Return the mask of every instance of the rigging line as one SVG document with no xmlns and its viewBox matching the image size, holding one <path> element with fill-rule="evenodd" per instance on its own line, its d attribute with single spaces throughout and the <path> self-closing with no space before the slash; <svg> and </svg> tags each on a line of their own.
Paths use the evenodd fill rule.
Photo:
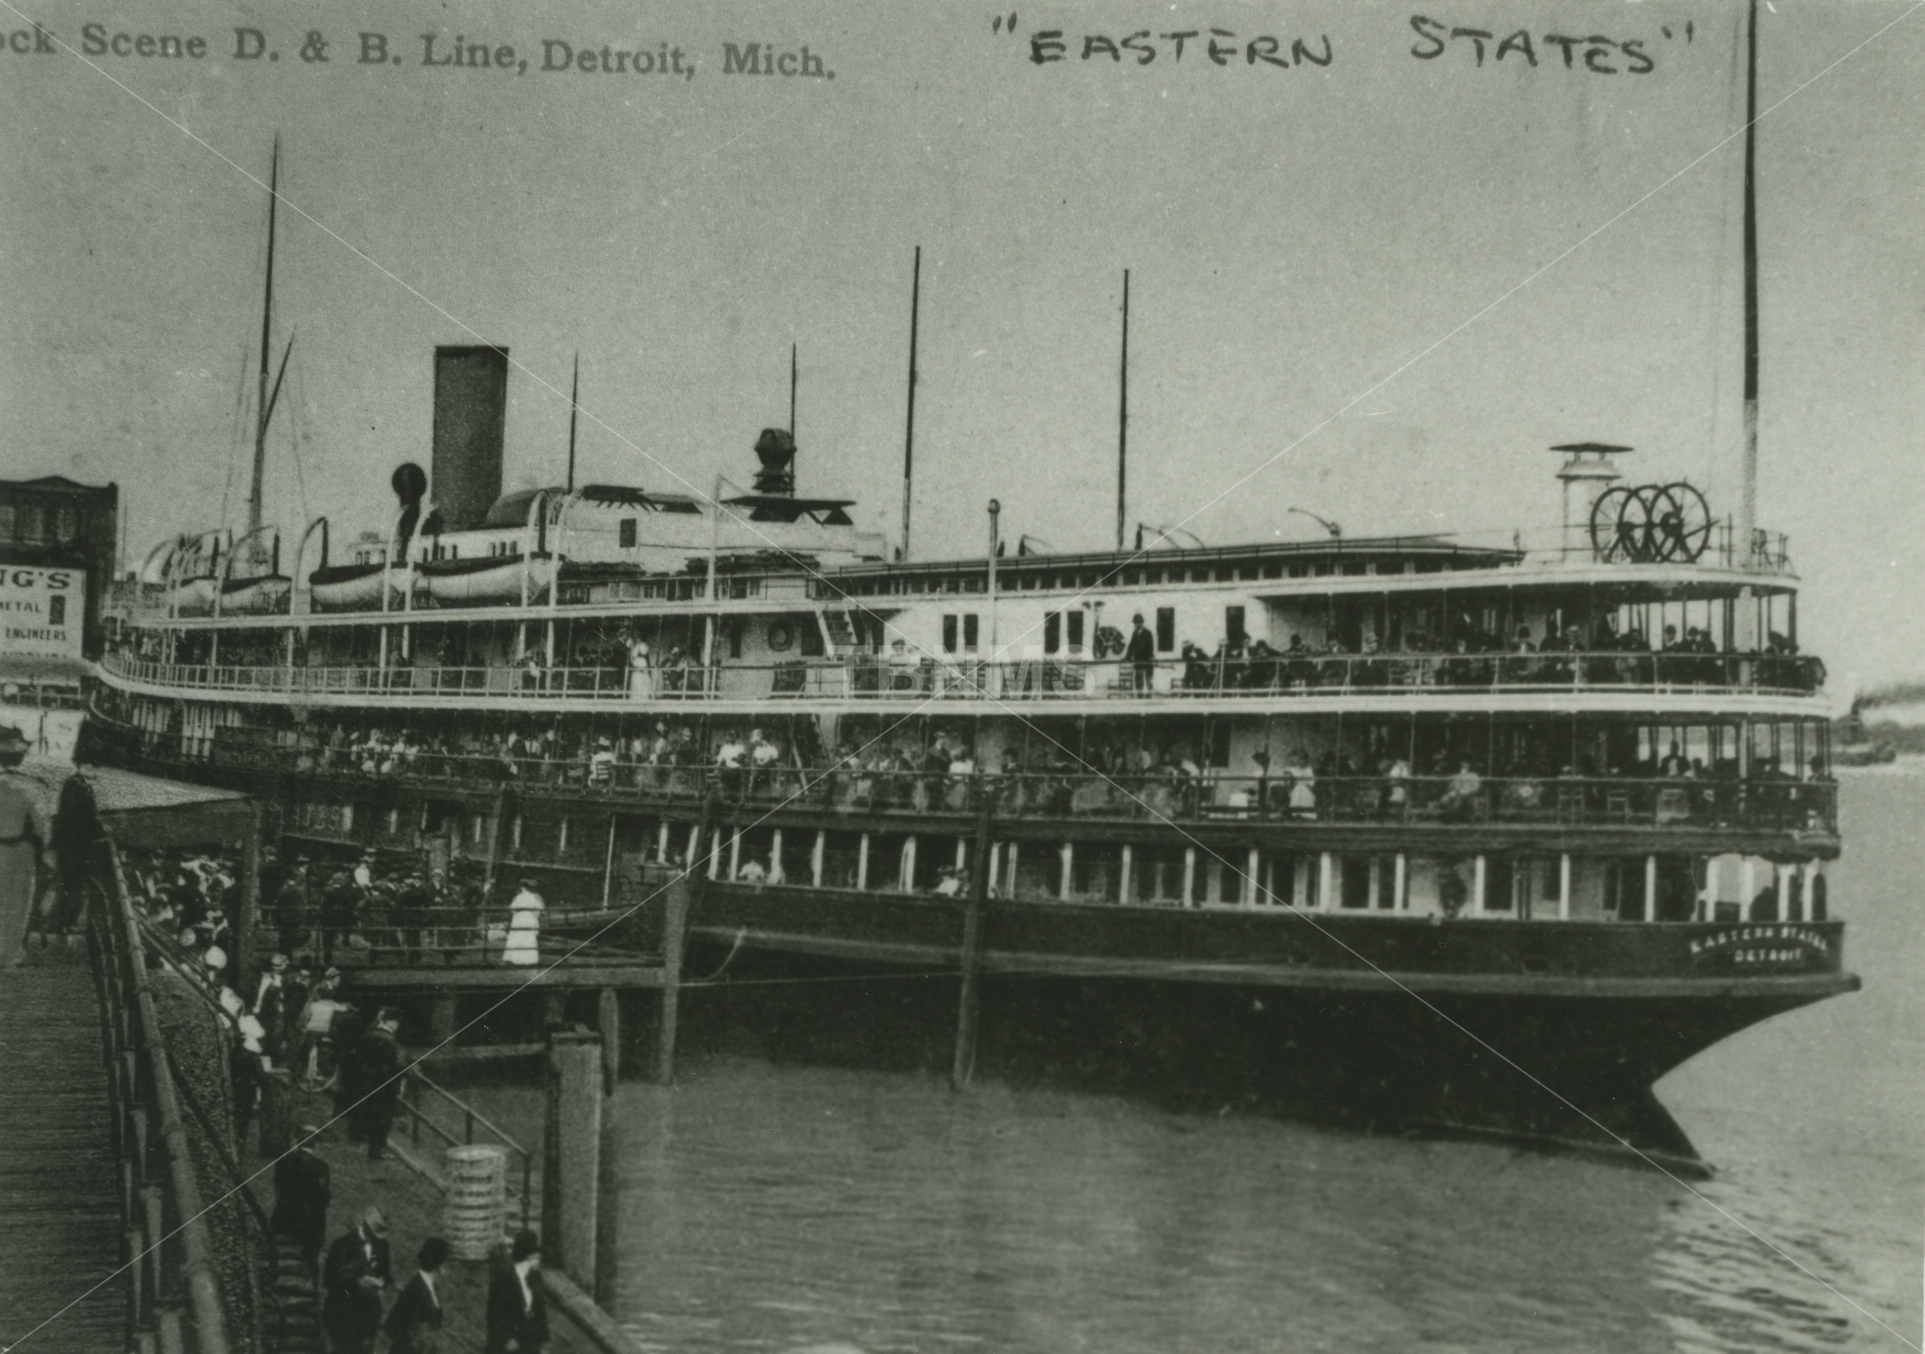
<svg viewBox="0 0 1925 1354">
<path fill-rule="evenodd" d="M 629 920 L 680 880 L 686 882 L 703 867 L 693 859 L 659 888 L 636 902 L 544 967 L 532 970 L 520 986 L 510 989 L 497 1001 L 415 1058 L 409 1066 L 415 1066 L 454 1042 L 458 1036 L 484 1023 L 499 1009 L 614 928 Z M 19 1343 L 48 1326 L 184 1230 L 192 1222 L 209 1215 L 241 1189 L 271 1172 L 275 1162 L 268 1163 L 213 1201 L 205 1203 L 199 1213 L 181 1220 L 175 1229 L 156 1239 L 147 1249 L 111 1271 L 15 1341 Z M 825 780 L 833 772 L 825 772 L 812 781 L 800 776 L 795 793 L 771 804 L 767 812 L 746 827 L 754 829 Z M 315 1131 L 323 1131 L 353 1114 L 359 1107 L 389 1083 L 383 1082 L 354 1104 L 344 1107 Z M 919 707 L 904 712 L 903 718 L 888 727 L 891 733 L 909 718 L 934 706 L 934 699 L 925 699 Z M 121 869 L 120 853 L 110 848 L 109 857 L 117 876 Z M 874 738 L 857 750 L 866 750 L 875 743 Z"/>
<path fill-rule="evenodd" d="M 481 343 L 487 343 L 485 336 L 277 190 L 170 115 L 68 43 L 54 35 L 47 35 L 54 44 L 88 67 L 255 186 L 270 191 L 275 202 L 283 202 L 309 224 L 450 323 Z M 626 447 L 662 469 L 699 498 L 706 499 L 699 486 L 590 411 L 583 411 L 587 418 Z M 507 363 L 544 391 L 559 398 L 560 389 L 511 355 Z M 751 521 L 730 515 L 762 539 L 772 549 L 781 550 L 779 543 Z M 11 0 L 0 0 L 0 9 L 28 18 Z M 818 580 L 827 581 L 818 569 L 807 570 Z"/>
<path fill-rule="evenodd" d="M 1773 103 L 1750 122 L 1732 132 L 1563 251 L 1377 381 L 1362 390 L 1327 417 L 1255 467 L 1175 525 L 1181 527 L 1226 498 L 1256 476 L 1345 415 L 1358 404 L 1473 325 L 1558 264 L 1745 133 L 1753 126 L 1923 7 L 1925 0 L 1914 0 L 1905 10 Z M 1140 547 L 1127 558 L 1114 563 L 1114 569 L 1135 565 L 1151 552 Z M 1074 605 L 1090 595 L 1091 589 L 1085 586 L 1068 595 L 1063 605 Z M 1038 626 L 1032 625 L 1018 639 L 1033 634 Z M 0 4 L 11 8 L 10 0 L 0 0 Z"/>
<path fill-rule="evenodd" d="M 300 529 L 304 531 L 311 518 L 306 488 L 298 421 L 305 397 L 304 366 L 294 370 L 294 392 L 288 405 L 287 420 L 290 436 L 290 456 L 296 472 L 297 490 L 301 506 Z M 294 586 L 298 586 L 300 580 L 294 580 Z M 289 346 L 291 351 L 292 338 L 290 334 Z"/>
<path fill-rule="evenodd" d="M 479 343 L 488 342 L 481 333 L 348 240 L 282 193 L 261 182 L 258 177 L 80 52 L 69 43 L 49 34 L 54 44 L 70 54 L 257 187 L 274 191 L 274 200 L 283 203 L 326 236 Z M 708 497 L 696 484 L 589 410 L 581 413 L 625 447 L 662 469 L 702 500 Z M 559 398 L 561 390 L 525 364 L 510 356 L 507 363 L 544 391 Z M 741 523 L 773 549 L 782 550 L 781 545 L 754 522 L 731 514 L 730 519 Z M 10 0 L 0 0 L 0 8 L 27 18 Z M 819 580 L 828 581 L 817 569 L 806 571 Z"/>
<path fill-rule="evenodd" d="M 1919 0 L 1758 114 L 1733 131 L 1526 276 L 1403 363 L 1344 403 L 1339 409 L 1235 481 L 1177 525 L 1183 525 L 1233 493 L 1263 471 L 1335 422 L 1351 409 L 1487 316 L 1527 287 L 1740 137 L 1748 134 L 1755 125 L 1925 5 L 1925 0 Z"/>
<path fill-rule="evenodd" d="M 1290 913 L 1438 1018 L 1522 1076 L 1677 1185 L 1755 1239 L 1762 1246 L 1913 1349 L 1920 1348 L 1748 1224 L 1603 1123 L 1425 997 L 1301 910 L 1290 909 Z M 1147 804 L 1142 807 L 1210 858 L 1235 868 L 1235 864 L 1209 847 L 1185 827 Z M 1061 750 L 1073 762 L 1098 775 L 1097 768 L 1039 727 L 1032 731 Z M 998 697 L 991 697 L 992 702 L 1015 715 Z"/>
<path fill-rule="evenodd" d="M 1337 412 L 1276 453 L 1197 510 L 1199 513 L 1219 502 L 1247 481 L 1315 435 L 1345 412 L 1495 309 L 1527 285 L 1559 263 L 1601 233 L 1636 209 L 1732 140 L 1740 133 L 1732 133 L 1571 246 L 1569 248 L 1500 295 L 1467 319 L 1377 382 L 1371 385 L 1344 405 Z M 1646 1159 L 1652 1167 L 1670 1178 L 1682 1188 L 1704 1201 L 1778 1255 L 1899 1339 L 1904 1340 L 1903 1336 L 1859 1306 L 1724 1209 L 1627 1142 L 1624 1145 L 1633 1152 Z M 172 118 L 95 63 L 89 61 L 70 45 L 57 39 L 54 40 L 67 49 L 70 53 L 247 179 L 260 186 L 257 178 L 198 136 L 183 124 Z M 425 296 L 422 293 L 293 203 L 288 205 L 331 238 L 423 303 L 480 340 L 477 332 Z M 1925 7 L 1925 0 L 1918 0 L 1894 19 L 1855 46 L 1850 50 L 1779 100 L 1759 115 L 1759 121 L 1877 38 L 1881 36 L 1892 27 L 1908 17 L 1920 7 Z M 1468 1037 L 1484 1046 L 1495 1056 L 1509 1064 L 1509 1059 L 1464 1028 L 1418 994 L 1412 992 L 1401 983 L 1396 984 L 1415 1000 L 1426 1006 L 1442 1019 L 1454 1025 Z M 693 489 L 695 486 L 673 469 L 658 460 L 591 413 L 591 418 L 620 441 L 662 467 L 672 475 Z M 1549 1094 L 1567 1104 L 1576 1112 L 1589 1120 L 1591 1118 L 1552 1089 L 1520 1067 L 1516 1067 L 1516 1064 L 1510 1063 L 1520 1073 L 1535 1082 Z M 509 359 L 519 369 L 529 378 L 551 393 L 559 394 L 558 390 L 524 365 Z M 0 7 L 21 15 L 21 12 L 8 0 L 0 0 Z M 1600 1124 L 1595 1125 L 1609 1136 L 1621 1142 L 1625 1141 Z M 1181 826 L 1173 823 L 1169 824 L 1183 835 L 1195 842 L 1195 838 L 1183 830 Z M 1003 705 L 999 698 L 995 703 L 1000 706 L 1015 717 L 1022 720 L 1023 717 Z M 1384 972 L 1362 955 L 1356 956 L 1372 968 Z M 783 801 L 771 807 L 770 815 L 789 801 Z M 596 936 L 582 942 L 583 946 L 605 932 L 606 928 L 594 934 Z M 1129 562 L 1139 559 L 1146 552 L 1138 551 Z M 1079 598 L 1089 593 L 1086 588 L 1073 595 Z M 1037 628 L 1034 624 L 1024 632 L 1025 635 L 1032 633 Z M 483 1015 L 490 1014 L 493 1010 L 498 1009 L 499 1003 L 495 1007 L 490 1007 Z M 1194 513 L 1182 520 L 1185 522 L 1194 519 L 1197 513 Z M 751 525 L 751 529 L 763 536 L 765 540 L 770 539 Z M 1396 979 L 1392 975 L 1384 974 L 1391 982 L 1396 983 Z M 927 701 L 921 708 L 927 709 L 934 701 Z M 904 718 L 910 717 L 915 711 L 906 711 Z M 1080 757 L 1071 758 L 1087 766 Z M 769 814 L 764 814 L 758 823 L 766 820 Z M 1343 942 L 1332 937 L 1336 943 L 1342 946 Z M 1305 918 L 1306 924 L 1316 925 Z M 535 975 L 530 975 L 530 982 L 534 980 Z M 579 951 L 580 945 L 571 954 Z M 1209 848 L 1203 847 L 1207 853 Z M 1327 932 L 1320 932 L 1328 936 Z M 689 873 L 686 869 L 683 874 Z"/>
<path fill-rule="evenodd" d="M 231 491 L 235 472 L 235 460 L 241 448 L 245 445 L 242 439 L 242 426 L 245 422 L 248 408 L 246 359 L 248 354 L 248 345 L 242 342 L 239 367 L 240 371 L 234 405 L 232 443 L 227 460 L 227 470 L 223 488 L 219 521 L 225 525 L 230 504 Z"/>
</svg>

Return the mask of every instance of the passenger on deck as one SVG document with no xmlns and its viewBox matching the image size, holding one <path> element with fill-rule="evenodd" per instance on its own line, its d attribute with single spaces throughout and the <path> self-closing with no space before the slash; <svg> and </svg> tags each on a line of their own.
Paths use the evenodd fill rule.
<svg viewBox="0 0 1925 1354">
<path fill-rule="evenodd" d="M 1316 775 L 1306 750 L 1299 747 L 1293 749 L 1280 773 L 1280 778 L 1285 788 L 1286 803 L 1291 816 L 1303 818 L 1315 817 L 1317 808 Z"/>
<path fill-rule="evenodd" d="M 539 934 L 540 916 L 545 904 L 532 879 L 524 877 L 520 882 L 520 890 L 510 902 L 511 916 L 502 958 L 506 964 L 521 966 L 533 966 L 539 962 Z"/>
<path fill-rule="evenodd" d="M 596 750 L 590 758 L 588 782 L 592 787 L 606 789 L 613 785 L 616 757 L 609 739 L 603 738 L 598 741 Z"/>
<path fill-rule="evenodd" d="M 908 648 L 905 638 L 898 637 L 892 641 L 887 658 L 889 673 L 889 687 L 891 691 L 902 692 L 914 690 L 917 685 L 918 659 Z"/>
<path fill-rule="evenodd" d="M 1132 617 L 1132 629 L 1124 648 L 1123 660 L 1131 665 L 1133 693 L 1146 696 L 1153 691 L 1154 679 L 1155 645 L 1154 637 L 1144 624 L 1143 616 L 1139 613 Z"/>
<path fill-rule="evenodd" d="M 1466 821 L 1475 816 L 1481 804 L 1482 779 L 1468 760 L 1460 760 L 1458 771 L 1451 778 L 1438 804 L 1438 817 L 1448 821 Z"/>
</svg>

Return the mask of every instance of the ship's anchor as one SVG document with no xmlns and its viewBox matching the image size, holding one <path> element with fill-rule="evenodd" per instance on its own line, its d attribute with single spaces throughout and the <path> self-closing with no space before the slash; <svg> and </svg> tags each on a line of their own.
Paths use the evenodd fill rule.
<svg viewBox="0 0 1925 1354">
<path fill-rule="evenodd" d="M 1659 562 L 1696 562 L 1707 548 L 1713 524 L 1706 499 L 1693 485 L 1680 481 L 1669 484 L 1610 488 L 1595 501 L 1588 528 L 1597 559 L 1606 562 L 1654 563 Z"/>
</svg>

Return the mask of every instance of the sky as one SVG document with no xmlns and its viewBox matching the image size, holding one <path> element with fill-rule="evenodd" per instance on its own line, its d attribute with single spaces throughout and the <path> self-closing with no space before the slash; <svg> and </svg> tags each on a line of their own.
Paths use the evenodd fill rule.
<svg viewBox="0 0 1925 1354">
<path fill-rule="evenodd" d="M 259 346 L 270 146 L 283 148 L 272 348 L 295 342 L 268 443 L 267 516 L 292 532 L 320 512 L 346 532 L 387 525 L 391 467 L 429 459 L 433 347 L 485 341 L 511 350 L 506 487 L 559 482 L 567 460 L 570 372 L 580 354 L 580 477 L 707 494 L 719 473 L 746 485 L 758 430 L 788 421 L 790 344 L 797 345 L 800 491 L 857 498 L 861 525 L 899 535 L 913 258 L 922 249 L 912 554 L 931 559 L 980 551 L 988 499 L 1001 500 L 1003 528 L 1071 551 L 1113 544 L 1122 274 L 1130 270 L 1128 521 L 1182 527 L 1211 544 L 1314 535 L 1314 511 L 1356 536 L 1421 529 L 1494 544 L 1545 539 L 1559 515 L 1553 443 L 1628 443 L 1631 483 L 1691 479 L 1721 516 L 1736 511 L 1742 424 L 1741 216 L 1744 6 L 1732 3 L 1116 3 L 1100 5 L 600 4 L 149 3 L 135 8 L 0 0 L 0 221 L 12 263 L 0 323 L 7 473 L 118 481 L 134 559 L 171 532 L 243 520 Z M 1924 195 L 1925 16 L 1911 0 L 1774 0 L 1760 9 L 1758 173 L 1761 317 L 1760 524 L 1787 533 L 1804 588 L 1800 636 L 1844 689 L 1925 674 L 1925 482 L 1914 465 L 1925 400 L 1918 229 Z M 202 57 L 139 56 L 140 34 L 204 39 Z M 727 71 L 752 42 L 799 73 Z M 488 67 L 437 65 L 459 37 L 489 49 Z"/>
</svg>

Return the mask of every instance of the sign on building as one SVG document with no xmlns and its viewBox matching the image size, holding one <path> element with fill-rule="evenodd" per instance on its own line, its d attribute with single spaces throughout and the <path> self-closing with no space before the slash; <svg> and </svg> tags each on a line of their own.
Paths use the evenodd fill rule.
<svg viewBox="0 0 1925 1354">
<path fill-rule="evenodd" d="M 86 571 L 77 569 L 6 565 L 0 567 L 0 655 L 17 656 L 81 658 Z"/>
</svg>

